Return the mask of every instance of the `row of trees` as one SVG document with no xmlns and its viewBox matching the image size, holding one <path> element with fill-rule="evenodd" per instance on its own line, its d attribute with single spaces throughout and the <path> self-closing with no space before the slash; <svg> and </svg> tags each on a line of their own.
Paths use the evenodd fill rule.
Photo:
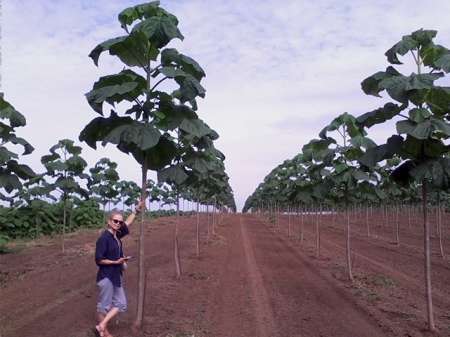
<svg viewBox="0 0 450 337">
<path fill-rule="evenodd" d="M 224 165 L 225 156 L 213 144 L 220 136 L 199 117 L 197 99 L 204 98 L 206 92 L 200 82 L 206 75 L 203 69 L 194 59 L 168 46 L 171 40 L 184 38 L 178 27 L 178 18 L 159 6 L 158 0 L 124 9 L 117 17 L 124 34 L 99 43 L 88 55 L 97 67 L 101 53 L 107 52 L 118 58 L 123 66 L 120 72 L 100 77 L 86 95 L 87 102 L 99 116 L 88 123 L 79 135 L 79 140 L 96 149 L 98 143 L 115 145 L 117 149 L 133 158 L 142 171 L 139 198 L 157 200 L 166 193 L 175 205 L 179 214 L 181 198 L 196 201 L 198 211 L 199 203 L 211 204 L 216 208 L 235 209 L 234 197 Z M 47 172 L 39 176 L 29 167 L 18 162 L 20 156 L 9 149 L 16 144 L 24 148 L 23 156 L 34 151 L 29 143 L 15 135 L 15 128 L 25 126 L 25 118 L 7 102 L 1 98 L 0 106 L 0 137 L 2 141 L 0 148 L 0 185 L 5 199 L 16 191 L 21 191 L 24 184 L 40 188 L 49 195 L 57 187 L 65 210 L 67 205 L 74 195 L 84 196 L 86 190 L 80 187 L 80 180 L 87 179 L 88 189 L 98 196 L 98 201 L 104 206 L 115 198 L 115 193 L 122 188 L 131 196 L 137 196 L 136 186 L 126 181 L 119 189 L 114 183 L 118 178 L 114 164 L 107 159 L 100 160 L 87 176 L 84 172 L 87 163 L 80 156 L 81 148 L 68 140 L 63 140 L 50 149 L 50 154 L 41 158 Z M 138 296 L 135 326 L 140 328 L 143 319 L 145 282 L 146 272 L 144 268 L 144 213 L 139 228 L 138 280 Z M 166 184 L 171 187 L 166 190 L 156 190 L 158 185 L 148 180 L 148 170 L 156 171 L 159 184 Z M 178 220 L 174 237 L 175 257 L 178 277 L 181 273 L 178 249 Z M 66 220 L 66 211 L 64 211 L 64 224 Z M 19 192 L 17 198 L 23 199 Z"/>
<path fill-rule="evenodd" d="M 355 117 L 347 113 L 341 114 L 321 131 L 318 138 L 312 140 L 302 148 L 302 152 L 278 166 L 267 176 L 245 203 L 243 211 L 283 207 L 316 205 L 316 210 L 320 212 L 322 205 L 346 209 L 347 264 L 348 276 L 352 280 L 349 209 L 351 204 L 372 204 L 396 201 L 411 203 L 421 201 L 423 209 L 425 280 L 429 330 L 435 330 L 431 291 L 430 237 L 427 210 L 431 191 L 436 196 L 435 200 L 447 199 L 450 173 L 450 157 L 448 141 L 450 134 L 450 87 L 438 85 L 438 81 L 445 83 L 445 77 L 450 71 L 450 50 L 434 42 L 437 31 L 421 29 L 405 36 L 384 54 L 390 64 L 384 71 L 380 71 L 362 81 L 361 88 L 367 94 L 379 97 L 384 92 L 393 100 L 382 107 Z M 377 125 L 389 127 L 395 121 L 396 131 L 383 145 L 376 145 L 367 135 L 367 129 Z M 412 62 L 407 69 L 413 68 L 417 70 L 406 76 L 396 69 L 401 64 L 400 57 L 410 55 Z"/>
</svg>

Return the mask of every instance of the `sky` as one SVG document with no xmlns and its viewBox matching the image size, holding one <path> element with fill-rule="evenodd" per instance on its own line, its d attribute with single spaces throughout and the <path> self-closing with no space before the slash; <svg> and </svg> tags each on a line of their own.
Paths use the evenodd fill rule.
<svg viewBox="0 0 450 337">
<path fill-rule="evenodd" d="M 179 28 L 185 37 L 184 41 L 175 41 L 169 45 L 194 58 L 204 69 L 207 76 L 202 82 L 207 91 L 205 99 L 199 99 L 199 116 L 221 135 L 215 144 L 226 156 L 225 164 L 239 209 L 261 181 L 275 166 L 299 153 L 303 145 L 313 138 L 335 117 L 344 112 L 358 115 L 382 106 L 387 99 L 366 96 L 359 87 L 362 80 L 387 66 L 384 53 L 404 35 L 421 28 L 438 30 L 437 42 L 450 48 L 450 0 L 431 0 L 427 2 L 412 0 L 395 1 L 373 0 L 334 1 L 324 0 L 246 0 L 162 0 L 161 5 L 179 18 Z M 22 159 L 39 172 L 44 170 L 39 160 L 60 139 L 68 138 L 77 140 L 81 130 L 96 114 L 89 106 L 84 96 L 99 77 L 120 71 L 123 67 L 112 55 L 102 54 L 97 68 L 87 55 L 98 43 L 123 34 L 116 16 L 122 9 L 142 2 L 127 0 L 0 0 L 1 6 L 1 89 L 7 100 L 26 116 L 28 125 L 18 130 L 18 134 L 28 140 L 37 150 Z M 95 151 L 83 144 L 83 155 L 91 167 L 101 158 L 105 156 L 118 163 L 118 170 L 122 179 L 140 181 L 140 170 L 137 163 L 111 145 Z M 369 136 L 381 143 L 396 130 L 387 128 L 371 130 Z M 406 64 L 402 69 L 407 73 L 411 71 Z M 411 61 L 405 57 L 405 64 Z"/>
</svg>

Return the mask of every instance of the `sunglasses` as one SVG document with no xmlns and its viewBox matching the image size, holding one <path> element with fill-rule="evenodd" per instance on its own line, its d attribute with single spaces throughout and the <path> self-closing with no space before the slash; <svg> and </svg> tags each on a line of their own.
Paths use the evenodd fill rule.
<svg viewBox="0 0 450 337">
<path fill-rule="evenodd" d="M 118 224 L 123 225 L 124 223 L 124 221 L 115 219 L 112 219 L 112 221 L 114 224 Z"/>
</svg>

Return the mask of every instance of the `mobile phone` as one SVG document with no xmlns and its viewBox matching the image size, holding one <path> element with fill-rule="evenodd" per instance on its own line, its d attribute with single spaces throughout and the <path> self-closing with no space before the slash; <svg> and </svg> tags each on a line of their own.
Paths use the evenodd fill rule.
<svg viewBox="0 0 450 337">
<path fill-rule="evenodd" d="M 133 258 L 133 256 L 128 256 L 124 257 L 125 260 L 129 260 Z"/>
</svg>

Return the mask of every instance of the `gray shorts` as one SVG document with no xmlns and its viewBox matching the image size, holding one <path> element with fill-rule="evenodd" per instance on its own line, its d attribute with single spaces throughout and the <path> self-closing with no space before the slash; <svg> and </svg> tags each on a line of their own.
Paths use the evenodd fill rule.
<svg viewBox="0 0 450 337">
<path fill-rule="evenodd" d="M 119 287 L 115 287 L 109 279 L 105 277 L 97 283 L 98 288 L 99 290 L 97 306 L 97 312 L 105 314 L 114 307 L 118 308 L 120 313 L 126 311 L 127 307 L 127 301 L 124 290 L 123 286 Z"/>
</svg>

